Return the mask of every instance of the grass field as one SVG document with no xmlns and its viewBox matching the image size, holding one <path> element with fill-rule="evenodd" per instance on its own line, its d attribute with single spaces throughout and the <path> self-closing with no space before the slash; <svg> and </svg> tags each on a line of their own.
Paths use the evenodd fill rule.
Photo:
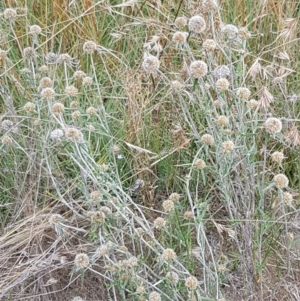
<svg viewBox="0 0 300 301">
<path fill-rule="evenodd" d="M 300 70 L 299 31 L 300 5 L 298 1 L 272 0 L 176 0 L 3 0 L 0 4 L 0 288 L 0 300 L 145 301 L 200 301 L 300 300 L 300 209 L 299 195 L 300 181 L 299 124 Z"/>
</svg>

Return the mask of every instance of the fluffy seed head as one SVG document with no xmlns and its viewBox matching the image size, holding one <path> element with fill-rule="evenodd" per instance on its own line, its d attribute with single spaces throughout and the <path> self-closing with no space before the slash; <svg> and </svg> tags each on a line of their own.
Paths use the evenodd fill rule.
<svg viewBox="0 0 300 301">
<path fill-rule="evenodd" d="M 284 154 L 282 152 L 276 151 L 273 153 L 272 153 L 271 157 L 274 162 L 280 163 L 282 162 L 284 158 Z"/>
<path fill-rule="evenodd" d="M 51 131 L 50 135 L 50 139 L 60 141 L 63 136 L 64 136 L 64 132 L 60 129 L 56 129 L 52 131 Z"/>
<path fill-rule="evenodd" d="M 11 8 L 8 8 L 4 10 L 3 15 L 5 19 L 12 20 L 16 19 L 17 15 L 17 13 L 15 9 Z"/>
<path fill-rule="evenodd" d="M 158 58 L 157 57 L 152 55 L 149 55 L 145 57 L 142 63 L 142 67 L 146 73 L 151 74 L 156 74 L 160 66 L 160 62 Z"/>
<path fill-rule="evenodd" d="M 226 116 L 222 115 L 220 115 L 217 120 L 217 124 L 221 126 L 227 126 L 229 124 L 229 120 Z"/>
<path fill-rule="evenodd" d="M 89 125 L 86 126 L 87 130 L 91 132 L 95 131 L 95 127 L 94 126 L 89 124 Z M 105 165 L 106 164 L 102 164 L 101 166 Z"/>
<path fill-rule="evenodd" d="M 74 261 L 76 267 L 80 268 L 84 268 L 88 266 L 89 264 L 89 258 L 87 254 L 81 253 L 82 254 L 77 254 Z"/>
<path fill-rule="evenodd" d="M 185 281 L 185 285 L 188 289 L 193 290 L 195 290 L 197 288 L 198 282 L 197 278 L 193 276 L 189 276 Z"/>
<path fill-rule="evenodd" d="M 67 86 L 65 89 L 65 93 L 68 94 L 66 95 L 70 97 L 75 96 L 78 94 L 78 90 L 75 86 L 71 85 L 72 86 Z"/>
<path fill-rule="evenodd" d="M 201 141 L 205 144 L 210 146 L 214 144 L 214 139 L 212 135 L 208 134 L 204 134 L 201 138 Z"/>
<path fill-rule="evenodd" d="M 100 191 L 96 190 L 94 192 L 93 190 L 90 194 L 90 197 L 93 202 L 97 202 L 101 200 L 101 195 Z"/>
<path fill-rule="evenodd" d="M 225 78 L 222 78 L 218 79 L 216 83 L 216 87 L 221 90 L 228 90 L 228 89 L 230 85 L 229 81 Z"/>
<path fill-rule="evenodd" d="M 222 264 L 222 263 L 218 265 L 217 268 L 218 272 L 223 273 L 225 273 L 227 269 L 226 266 L 226 264 Z"/>
<path fill-rule="evenodd" d="M 178 281 L 179 281 L 179 277 L 177 273 L 172 271 L 170 273 L 169 271 L 166 275 L 166 277 L 173 285 L 177 285 Z"/>
<path fill-rule="evenodd" d="M 277 133 L 281 132 L 282 128 L 282 123 L 280 119 L 272 117 L 271 117 L 266 120 L 264 125 L 267 132 L 271 134 Z"/>
<path fill-rule="evenodd" d="M 40 119 L 36 119 L 33 121 L 33 125 L 37 127 L 38 126 L 39 126 L 41 122 Z"/>
<path fill-rule="evenodd" d="M 202 17 L 198 15 L 191 17 L 188 22 L 188 26 L 189 30 L 190 31 L 194 33 L 199 34 L 203 32 L 206 28 L 206 23 L 203 17 Z"/>
<path fill-rule="evenodd" d="M 216 0 L 203 0 L 202 3 L 202 7 L 205 12 L 208 12 L 213 10 L 217 8 L 218 8 L 218 4 L 217 4 Z"/>
<path fill-rule="evenodd" d="M 35 108 L 35 104 L 31 102 L 27 102 L 24 106 L 25 107 L 23 107 L 26 112 L 33 112 Z"/>
<path fill-rule="evenodd" d="M 175 80 L 171 82 L 171 84 L 174 90 L 179 91 L 181 90 L 183 86 L 181 82 L 177 80 Z"/>
<path fill-rule="evenodd" d="M 46 63 L 49 64 L 56 64 L 58 62 L 58 58 L 57 54 L 53 53 L 54 52 L 50 52 L 46 54 L 44 58 Z"/>
<path fill-rule="evenodd" d="M 175 19 L 175 25 L 180 28 L 182 28 L 186 26 L 187 24 L 187 19 L 184 17 L 179 17 Z"/>
<path fill-rule="evenodd" d="M 213 72 L 214 77 L 218 79 L 220 78 L 224 78 L 230 76 L 231 72 L 228 66 L 224 65 L 222 65 L 217 67 L 216 67 Z"/>
<path fill-rule="evenodd" d="M 8 51 L 6 51 L 0 48 L 0 59 L 3 60 L 4 60 L 8 53 Z"/>
<path fill-rule="evenodd" d="M 259 103 L 258 101 L 254 99 L 250 99 L 247 104 L 249 108 L 253 110 L 257 108 L 259 104 Z"/>
<path fill-rule="evenodd" d="M 41 94 L 42 98 L 48 99 L 46 100 L 52 99 L 55 94 L 55 93 L 54 89 L 53 89 L 49 87 L 42 89 Z"/>
<path fill-rule="evenodd" d="M 36 56 L 36 52 L 34 48 L 30 47 L 26 47 L 25 49 L 24 47 L 23 53 L 24 57 L 31 58 L 35 57 Z"/>
<path fill-rule="evenodd" d="M 208 70 L 207 64 L 203 61 L 195 61 L 191 63 L 190 67 L 190 71 L 191 75 L 195 78 L 201 78 L 207 74 Z"/>
<path fill-rule="evenodd" d="M 172 38 L 172 41 L 179 44 L 183 44 L 186 43 L 187 37 L 188 37 L 188 33 L 186 32 L 182 32 L 179 31 L 175 32 Z"/>
<path fill-rule="evenodd" d="M 89 107 L 86 109 L 86 113 L 89 115 L 95 115 L 96 113 L 96 109 L 93 107 Z"/>
<path fill-rule="evenodd" d="M 222 29 L 222 33 L 226 35 L 229 38 L 227 39 L 232 39 L 236 38 L 236 37 L 238 33 L 238 28 L 235 26 L 231 24 L 229 24 L 225 25 Z"/>
<path fill-rule="evenodd" d="M 59 114 L 63 113 L 64 109 L 64 105 L 62 103 L 58 102 L 54 103 L 52 107 L 52 111 L 55 115 L 59 115 Z"/>
<path fill-rule="evenodd" d="M 134 267 L 138 266 L 139 262 L 137 258 L 134 256 L 130 257 L 127 261 L 126 259 L 126 264 L 130 267 Z"/>
<path fill-rule="evenodd" d="M 14 125 L 14 123 L 10 120 L 6 119 L 2 121 L 1 124 L 1 128 L 3 128 L 5 130 L 10 130 Z"/>
<path fill-rule="evenodd" d="M 5 135 L 1 137 L 1 140 L 2 144 L 7 145 L 11 144 L 13 141 L 13 140 L 9 135 Z"/>
<path fill-rule="evenodd" d="M 168 199 L 168 200 L 163 201 L 162 205 L 165 212 L 170 212 L 174 210 L 174 203 L 173 201 Z"/>
<path fill-rule="evenodd" d="M 70 104 L 70 108 L 73 109 L 79 108 L 78 107 L 78 102 L 76 101 L 72 101 Z"/>
<path fill-rule="evenodd" d="M 193 220 L 194 218 L 194 213 L 191 211 L 188 211 L 184 212 L 184 216 L 183 214 L 184 219 L 189 220 Z"/>
<path fill-rule="evenodd" d="M 100 211 L 104 213 L 106 217 L 107 216 L 112 214 L 112 213 L 111 209 L 107 206 L 101 206 L 100 209 Z"/>
<path fill-rule="evenodd" d="M 194 164 L 197 169 L 200 170 L 204 169 L 206 166 L 206 164 L 204 160 L 200 159 L 196 159 Z"/>
<path fill-rule="evenodd" d="M 37 25 L 32 25 L 31 27 L 30 25 L 29 32 L 29 33 L 35 36 L 39 35 L 42 31 L 41 27 Z"/>
<path fill-rule="evenodd" d="M 95 42 L 91 41 L 88 41 L 84 43 L 83 47 L 83 51 L 88 54 L 92 54 L 96 51 L 97 47 L 97 44 Z"/>
<path fill-rule="evenodd" d="M 81 114 L 80 111 L 77 110 L 75 111 L 71 114 L 72 118 L 72 119 L 76 120 L 80 118 Z"/>
<path fill-rule="evenodd" d="M 40 68 L 39 66 L 39 71 L 42 73 L 47 73 L 49 70 L 48 66 L 44 65 L 43 64 Z"/>
<path fill-rule="evenodd" d="M 154 224 L 155 228 L 159 229 L 164 227 L 166 224 L 166 220 L 164 218 L 160 217 L 159 217 L 154 220 Z"/>
<path fill-rule="evenodd" d="M 221 104 L 220 100 L 217 99 L 213 101 L 213 104 L 216 109 L 220 109 L 222 105 L 222 102 Z"/>
<path fill-rule="evenodd" d="M 288 178 L 283 174 L 278 174 L 274 176 L 273 180 L 278 187 L 281 188 L 286 188 L 288 186 L 289 182 Z"/>
<path fill-rule="evenodd" d="M 146 291 L 144 286 L 143 285 L 139 285 L 136 289 L 136 293 L 139 295 L 143 295 L 145 292 Z"/>
<path fill-rule="evenodd" d="M 169 198 L 171 200 L 175 203 L 179 202 L 180 198 L 180 195 L 177 193 L 173 193 L 169 196 L 168 200 Z"/>
<path fill-rule="evenodd" d="M 161 297 L 159 293 L 155 292 L 153 292 L 149 294 L 149 301 L 161 301 Z"/>
<path fill-rule="evenodd" d="M 66 53 L 62 53 L 64 54 L 60 54 L 58 58 L 58 62 L 61 63 L 65 63 L 70 64 L 72 61 L 72 59 L 70 55 Z"/>
<path fill-rule="evenodd" d="M 215 41 L 211 39 L 206 39 L 203 43 L 203 48 L 208 51 L 212 51 L 215 50 L 217 45 Z"/>
<path fill-rule="evenodd" d="M 73 142 L 82 143 L 84 142 L 83 137 L 83 135 L 81 131 L 75 128 L 71 127 L 66 129 L 65 130 L 65 136 L 69 141 Z"/>
<path fill-rule="evenodd" d="M 85 86 L 89 86 L 93 84 L 93 78 L 88 76 L 85 76 L 82 81 L 82 85 Z"/>
<path fill-rule="evenodd" d="M 52 87 L 53 83 L 52 79 L 48 77 L 44 77 L 40 79 L 38 90 L 39 91 L 43 89 L 48 87 Z"/>
<path fill-rule="evenodd" d="M 86 73 L 80 70 L 78 70 L 74 72 L 73 77 L 76 79 L 80 79 L 84 77 L 85 77 L 86 74 L 84 74 Z"/>
<path fill-rule="evenodd" d="M 224 141 L 222 144 L 222 146 L 225 152 L 227 153 L 231 152 L 234 148 L 235 146 L 233 142 L 229 140 L 228 141 Z"/>
<path fill-rule="evenodd" d="M 288 192 L 284 192 L 283 194 L 283 198 L 285 205 L 291 207 L 293 204 L 293 196 L 292 194 Z"/>
<path fill-rule="evenodd" d="M 251 34 L 246 27 L 241 27 L 240 29 L 239 27 L 238 33 L 239 37 L 244 40 L 249 40 L 247 39 L 251 38 Z"/>
<path fill-rule="evenodd" d="M 164 250 L 162 256 L 163 259 L 167 261 L 174 260 L 176 258 L 176 254 L 173 249 L 168 248 Z"/>
<path fill-rule="evenodd" d="M 241 99 L 244 100 L 248 100 L 251 94 L 250 90 L 248 88 L 244 87 L 239 87 L 236 91 L 237 96 Z"/>
</svg>

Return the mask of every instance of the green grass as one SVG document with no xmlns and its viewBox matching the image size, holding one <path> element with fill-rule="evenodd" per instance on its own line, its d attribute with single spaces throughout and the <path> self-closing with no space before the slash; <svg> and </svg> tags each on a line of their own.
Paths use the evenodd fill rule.
<svg viewBox="0 0 300 301">
<path fill-rule="evenodd" d="M 219 7 L 207 11 L 200 1 L 141 1 L 68 1 L 56 0 L 28 1 L 16 4 L 17 18 L 11 21 L 4 16 L 11 4 L 8 0 L 0 4 L 0 11 L 5 13 L 0 19 L 0 217 L 1 221 L 0 254 L 1 271 L 0 300 L 164 300 L 273 300 L 274 296 L 281 300 L 299 300 L 298 252 L 299 246 L 299 132 L 293 127 L 299 124 L 299 101 L 289 102 L 289 95 L 300 93 L 298 44 L 299 20 L 300 13 L 298 1 L 219 1 Z M 179 46 L 171 39 L 176 31 L 188 31 L 188 25 L 182 28 L 175 27 L 175 18 L 184 16 L 188 19 L 197 14 L 203 15 L 207 29 L 198 36 L 191 33 L 186 44 Z M 237 28 L 246 27 L 252 34 L 248 40 L 230 41 L 222 31 L 224 24 L 234 24 Z M 227 78 L 231 85 L 226 92 L 217 88 L 213 70 L 220 65 L 228 65 L 232 72 Z M 267 108 L 250 108 L 250 99 L 259 100 L 264 86 L 275 99 Z M 208 73 L 201 79 L 192 77 L 190 63 L 202 59 L 208 66 Z M 39 85 L 40 79 L 46 76 L 53 80 L 54 98 L 45 99 Z M 146 53 L 159 57 L 160 68 L 150 75 L 143 66 Z M 50 52 L 71 55 L 71 63 L 46 64 L 45 57 Z M 271 117 L 279 118 L 284 126 L 276 133 L 268 133 L 265 121 Z M 84 86 L 81 79 L 72 77 L 77 69 L 94 79 L 92 85 Z M 74 137 L 66 135 L 71 127 L 82 132 L 83 143 L 74 142 Z M 82 253 L 87 254 L 90 260 L 81 267 L 75 264 L 75 256 Z M 85 53 L 83 47 L 86 41 L 96 42 L 97 50 L 92 54 Z M 273 183 L 276 174 L 285 174 L 289 181 L 288 186 Z M 174 209 L 169 212 L 165 201 L 172 198 L 172 193 L 178 193 L 181 198 L 173 203 Z M 257 58 L 262 66 L 255 78 L 248 72 Z M 252 93 L 248 100 L 238 96 L 238 87 L 247 87 Z M 217 50 L 204 50 L 204 39 L 215 39 Z M 280 164 L 271 159 L 274 151 L 283 151 L 285 158 Z M 29 30 L 34 23 L 42 28 L 42 34 L 34 38 Z M 65 91 L 67 85 L 73 85 L 79 90 L 76 96 L 68 96 Z M 202 138 L 204 134 L 212 134 L 215 144 L 206 146 Z M 23 57 L 25 47 L 34 47 L 36 57 Z M 186 281 L 190 275 L 196 277 L 198 282 L 196 289 L 192 289 Z M 56 115 L 51 106 L 57 102 L 63 104 L 64 111 Z M 164 250 L 169 248 L 175 251 L 176 258 L 164 258 Z M 51 139 L 54 129 L 63 129 L 64 137 Z M 226 127 L 217 123 L 222 114 L 230 120 Z M 172 271 L 179 276 L 178 282 L 172 282 L 167 275 Z M 35 105 L 31 113 L 23 108 L 29 101 Z M 163 217 L 167 225 L 157 227 L 157 217 Z M 234 149 L 226 152 L 226 141 L 234 142 Z M 197 159 L 205 160 L 206 168 L 197 168 Z M 179 80 L 183 88 L 176 90 L 173 80 Z M 88 107 L 95 107 L 95 114 L 89 114 Z M 81 114 L 76 120 L 73 113 L 78 110 Z M 1 58 L 1 49 L 9 52 Z M 44 65 L 48 66 L 43 73 L 39 68 Z M 287 60 L 279 59 L 280 55 L 288 56 Z M 218 98 L 222 106 L 218 107 L 215 102 Z M 13 127 L 6 127 L 11 120 Z M 293 196 L 291 203 L 287 198 Z"/>
</svg>

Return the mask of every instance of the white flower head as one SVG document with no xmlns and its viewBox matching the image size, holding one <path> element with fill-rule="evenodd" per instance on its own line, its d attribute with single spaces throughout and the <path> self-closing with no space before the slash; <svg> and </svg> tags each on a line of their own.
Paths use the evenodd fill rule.
<svg viewBox="0 0 300 301">
<path fill-rule="evenodd" d="M 189 276 L 185 281 L 185 286 L 190 290 L 194 290 L 196 289 L 198 285 L 198 281 L 196 277 L 192 276 Z"/>
<path fill-rule="evenodd" d="M 180 28 L 182 28 L 186 26 L 187 24 L 187 19 L 184 17 L 179 17 L 175 19 L 175 25 Z"/>
<path fill-rule="evenodd" d="M 289 181 L 287 177 L 285 176 L 287 175 L 282 174 L 278 174 L 274 176 L 273 180 L 278 187 L 282 189 L 282 188 L 286 188 L 289 184 Z"/>
<path fill-rule="evenodd" d="M 160 63 L 159 59 L 155 56 L 148 54 L 149 55 L 145 55 L 145 57 L 142 63 L 142 67 L 146 73 L 151 74 L 156 74 L 159 69 L 160 65 Z"/>
<path fill-rule="evenodd" d="M 175 32 L 172 38 L 172 41 L 178 44 L 178 45 L 186 43 L 188 35 L 188 32 L 184 32 L 179 31 Z"/>
<path fill-rule="evenodd" d="M 89 264 L 89 258 L 87 254 L 81 253 L 82 254 L 77 254 L 74 261 L 76 267 L 80 268 L 84 268 L 88 266 Z"/>
<path fill-rule="evenodd" d="M 272 117 L 269 117 L 265 122 L 265 128 L 268 133 L 272 134 L 276 133 L 280 133 L 282 129 L 282 123 L 280 119 Z"/>
<path fill-rule="evenodd" d="M 65 129 L 65 136 L 69 141 L 77 143 L 83 143 L 84 141 L 82 132 L 78 129 L 73 127 L 70 127 Z"/>
<path fill-rule="evenodd" d="M 201 78 L 206 75 L 208 71 L 208 67 L 206 63 L 203 61 L 198 60 L 193 62 L 192 62 L 190 66 L 190 72 L 193 77 L 198 79 Z"/>
<path fill-rule="evenodd" d="M 226 35 L 228 38 L 229 39 L 233 39 L 237 37 L 238 33 L 239 32 L 237 27 L 231 24 L 229 24 L 225 25 L 222 29 L 222 33 Z"/>
<path fill-rule="evenodd" d="M 227 77 L 231 75 L 231 72 L 228 66 L 224 65 L 221 65 L 217 67 L 213 70 L 213 73 L 214 77 L 218 78 L 216 79 L 223 78 Z"/>
<path fill-rule="evenodd" d="M 17 11 L 15 9 L 11 8 L 8 8 L 4 10 L 3 14 L 4 18 L 10 20 L 10 21 L 14 21 L 16 19 L 17 15 Z"/>
<path fill-rule="evenodd" d="M 161 301 L 161 297 L 159 293 L 155 292 L 151 292 L 149 295 L 149 301 Z"/>
<path fill-rule="evenodd" d="M 188 22 L 188 27 L 191 32 L 198 34 L 202 33 L 206 28 L 206 23 L 203 17 L 202 17 L 198 15 L 191 17 Z"/>
<path fill-rule="evenodd" d="M 36 25 L 32 25 L 31 27 L 30 25 L 29 32 L 29 33 L 33 35 L 33 36 L 37 36 L 37 35 L 41 34 L 42 30 L 40 26 Z"/>
<path fill-rule="evenodd" d="M 93 54 L 97 49 L 97 44 L 95 42 L 91 41 L 88 41 L 84 43 L 83 47 L 83 51 L 88 54 Z"/>
<path fill-rule="evenodd" d="M 50 135 L 50 139 L 58 141 L 60 141 L 63 136 L 64 138 L 64 134 L 63 130 L 59 129 L 54 129 L 56 130 L 51 131 Z"/>
<path fill-rule="evenodd" d="M 202 45 L 204 49 L 208 51 L 212 51 L 216 49 L 217 45 L 215 41 L 211 39 L 206 39 L 205 41 L 204 39 L 203 45 Z"/>
</svg>

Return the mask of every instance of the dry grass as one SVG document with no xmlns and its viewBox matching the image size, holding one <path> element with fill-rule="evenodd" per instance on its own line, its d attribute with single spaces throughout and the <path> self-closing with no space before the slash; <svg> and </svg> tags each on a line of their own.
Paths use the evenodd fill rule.
<svg viewBox="0 0 300 301">
<path fill-rule="evenodd" d="M 0 213 L 1 221 L 0 252 L 0 300 L 137 300 L 141 301 L 194 300 L 300 300 L 299 233 L 299 103 L 299 5 L 297 1 L 241 1 L 237 3 L 225 0 L 215 1 L 145 1 L 91 1 L 29 0 L 24 3 L 8 0 L 1 4 L 0 35 L 0 123 Z M 32 33 L 31 25 L 38 25 L 42 32 L 36 35 Z"/>
</svg>

